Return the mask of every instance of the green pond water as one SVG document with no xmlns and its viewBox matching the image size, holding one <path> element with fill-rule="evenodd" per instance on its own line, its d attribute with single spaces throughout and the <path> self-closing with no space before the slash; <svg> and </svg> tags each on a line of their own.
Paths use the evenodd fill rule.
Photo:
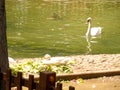
<svg viewBox="0 0 120 90">
<path fill-rule="evenodd" d="M 6 0 L 7 26 L 7 34 L 8 50 L 9 56 L 13 57 L 14 58 L 27 58 L 40 57 L 46 55 L 44 54 L 49 54 L 52 56 L 63 56 L 70 55 L 91 54 L 115 54 L 120 53 L 120 1 L 118 0 Z M 86 20 L 88 17 L 92 17 L 92 26 L 95 27 L 99 26 L 103 28 L 102 32 L 101 37 L 94 39 L 94 43 L 86 41 L 85 35 L 87 31 L 87 27 Z"/>
</svg>

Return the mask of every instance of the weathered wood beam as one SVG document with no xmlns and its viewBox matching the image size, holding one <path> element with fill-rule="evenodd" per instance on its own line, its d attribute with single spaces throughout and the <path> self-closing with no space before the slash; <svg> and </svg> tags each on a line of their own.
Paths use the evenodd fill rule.
<svg viewBox="0 0 120 90">
<path fill-rule="evenodd" d="M 5 4 L 5 0 L 0 0 L 0 67 L 2 72 L 5 72 L 8 68 L 9 67 L 8 60 L 8 56 L 7 45 L 6 30 L 6 17 Z M 5 86 L 6 85 L 5 82 L 6 81 L 0 80 L 0 90 L 5 90 L 6 89 Z"/>
</svg>

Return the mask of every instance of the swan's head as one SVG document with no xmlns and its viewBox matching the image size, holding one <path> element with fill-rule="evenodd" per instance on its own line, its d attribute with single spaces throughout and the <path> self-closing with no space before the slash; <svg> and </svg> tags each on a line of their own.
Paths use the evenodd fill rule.
<svg viewBox="0 0 120 90">
<path fill-rule="evenodd" d="M 92 20 L 92 18 L 90 17 L 87 18 L 87 23 L 91 22 Z"/>
</svg>

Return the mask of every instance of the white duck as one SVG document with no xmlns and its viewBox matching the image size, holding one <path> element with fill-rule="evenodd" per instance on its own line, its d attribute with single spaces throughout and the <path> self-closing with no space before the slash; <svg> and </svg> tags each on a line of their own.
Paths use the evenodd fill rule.
<svg viewBox="0 0 120 90">
<path fill-rule="evenodd" d="M 91 24 L 92 18 L 90 17 L 87 19 L 88 27 L 86 34 L 87 37 L 96 37 L 100 35 L 101 35 L 102 28 L 100 27 L 92 27 L 91 29 Z"/>
</svg>

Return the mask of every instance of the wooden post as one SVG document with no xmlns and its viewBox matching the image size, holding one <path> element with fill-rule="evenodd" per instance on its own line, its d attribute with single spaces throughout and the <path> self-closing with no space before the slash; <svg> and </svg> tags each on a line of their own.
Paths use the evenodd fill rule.
<svg viewBox="0 0 120 90">
<path fill-rule="evenodd" d="M 62 83 L 57 83 L 57 90 L 62 90 Z"/>
<path fill-rule="evenodd" d="M 8 56 L 7 47 L 6 32 L 6 20 L 5 5 L 5 0 L 0 0 L 0 67 L 2 72 L 6 72 L 6 70 L 7 70 L 9 66 L 8 61 Z M 0 80 L 0 90 L 6 90 L 6 86 L 5 88 L 6 85 L 6 82 L 4 80 Z"/>
<path fill-rule="evenodd" d="M 6 90 L 11 90 L 11 78 L 12 76 L 11 71 L 12 70 L 8 69 L 6 75 L 7 76 L 6 79 Z"/>
<path fill-rule="evenodd" d="M 0 69 L 0 82 L 3 78 L 3 74 L 2 76 L 1 67 Z"/>
<path fill-rule="evenodd" d="M 69 86 L 69 90 L 75 90 L 75 87 L 71 86 Z"/>
<path fill-rule="evenodd" d="M 56 73 L 54 72 L 40 72 L 40 83 L 39 81 L 40 85 L 40 90 L 54 90 L 55 88 L 56 77 Z"/>
<path fill-rule="evenodd" d="M 17 75 L 17 81 L 18 79 L 17 84 L 17 90 L 22 90 L 22 72 L 18 72 Z"/>
<path fill-rule="evenodd" d="M 29 75 L 29 85 L 28 90 L 33 90 L 34 79 L 34 75 Z"/>
</svg>

